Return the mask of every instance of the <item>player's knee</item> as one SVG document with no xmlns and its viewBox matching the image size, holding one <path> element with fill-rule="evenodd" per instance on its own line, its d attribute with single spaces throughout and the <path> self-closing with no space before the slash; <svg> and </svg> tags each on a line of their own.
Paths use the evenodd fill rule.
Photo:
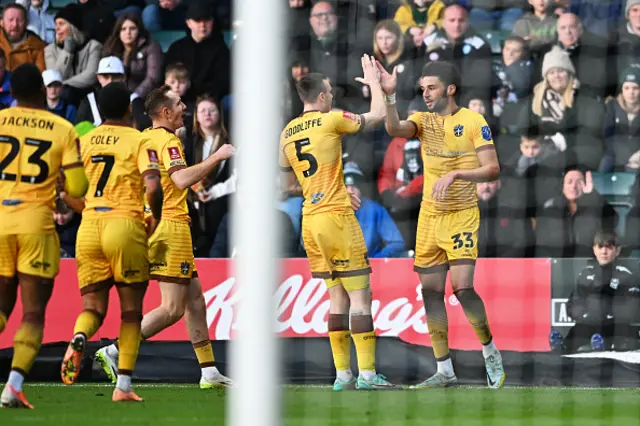
<svg viewBox="0 0 640 426">
<path fill-rule="evenodd" d="M 185 308 L 185 304 L 178 301 L 170 301 L 162 303 L 167 314 L 167 318 L 169 322 L 174 323 L 180 320 L 184 314 Z"/>
<path fill-rule="evenodd" d="M 454 294 L 462 306 L 468 305 L 469 303 L 473 303 L 481 299 L 473 287 L 469 288 L 465 288 L 454 290 Z"/>
<path fill-rule="evenodd" d="M 45 315 L 44 311 L 30 311 L 28 312 L 24 312 L 22 319 L 22 322 L 27 323 L 29 323 L 40 326 L 44 325 Z"/>
<path fill-rule="evenodd" d="M 89 312 L 95 316 L 95 318 L 97 318 L 99 325 L 100 326 L 102 326 L 105 316 L 105 313 L 94 309 L 84 309 L 85 312 Z"/>
<path fill-rule="evenodd" d="M 141 312 L 137 311 L 123 311 L 121 314 L 121 320 L 122 322 L 131 323 L 140 323 L 142 320 L 143 316 Z"/>
</svg>

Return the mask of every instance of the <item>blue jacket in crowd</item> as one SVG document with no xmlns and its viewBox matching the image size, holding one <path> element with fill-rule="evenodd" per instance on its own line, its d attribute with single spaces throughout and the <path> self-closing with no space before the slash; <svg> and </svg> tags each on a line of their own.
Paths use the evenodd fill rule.
<svg viewBox="0 0 640 426">
<path fill-rule="evenodd" d="M 361 226 L 370 258 L 381 258 L 398 256 L 405 248 L 405 243 L 401 234 L 397 226 L 385 208 L 380 204 L 369 199 L 363 199 L 360 207 L 355 214 Z"/>
<path fill-rule="evenodd" d="M 65 119 L 71 123 L 75 125 L 77 117 L 77 110 L 75 106 L 68 104 L 62 100 L 59 101 L 55 108 L 48 108 L 49 111 Z"/>
<path fill-rule="evenodd" d="M 11 95 L 10 90 L 10 86 L 11 72 L 5 71 L 3 80 L 0 85 L 0 109 L 11 107 L 14 100 Z"/>
</svg>

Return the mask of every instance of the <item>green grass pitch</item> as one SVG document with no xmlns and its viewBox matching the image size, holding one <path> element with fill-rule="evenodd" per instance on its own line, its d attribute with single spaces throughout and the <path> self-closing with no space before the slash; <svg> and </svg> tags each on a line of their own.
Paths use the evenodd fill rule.
<svg viewBox="0 0 640 426">
<path fill-rule="evenodd" d="M 282 395 L 282 424 L 295 426 L 346 425 L 378 425 L 383 426 L 430 425 L 528 425 L 535 426 L 574 425 L 578 426 L 607 425 L 640 425 L 640 389 L 503 388 L 499 392 L 480 387 L 465 387 L 416 391 L 404 390 L 369 392 L 356 391 L 335 393 L 328 387 L 308 386 L 286 386 Z M 112 425 L 134 426 L 195 425 L 223 425 L 226 412 L 224 391 L 202 391 L 195 385 L 137 385 L 136 390 L 146 401 L 142 403 L 115 404 L 110 401 L 112 385 L 81 384 L 70 387 L 54 384 L 30 384 L 25 386 L 25 391 L 35 410 L 0 410 L 0 425 L 60 425 L 71 426 Z"/>
</svg>

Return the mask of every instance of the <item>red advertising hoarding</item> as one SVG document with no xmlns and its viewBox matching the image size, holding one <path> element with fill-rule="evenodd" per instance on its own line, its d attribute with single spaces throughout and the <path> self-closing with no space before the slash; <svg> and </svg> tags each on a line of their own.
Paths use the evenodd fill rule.
<svg viewBox="0 0 640 426">
<path fill-rule="evenodd" d="M 498 347 L 504 350 L 525 351 L 548 351 L 548 335 L 550 328 L 550 304 L 551 294 L 550 265 L 546 259 L 480 259 L 477 264 L 475 275 L 475 287 L 485 302 L 491 327 Z M 412 271 L 412 259 L 373 259 L 372 267 L 373 314 L 378 336 L 396 336 L 409 343 L 424 345 L 430 344 L 417 273 Z M 272 299 L 278 314 L 273 326 L 284 337 L 311 337 L 326 336 L 329 307 L 328 293 L 322 280 L 311 278 L 306 259 L 290 259 L 282 262 L 282 277 Z M 236 302 L 243 291 L 236 291 L 235 279 L 231 272 L 232 261 L 224 259 L 197 259 L 197 265 L 207 305 L 207 316 L 212 340 L 233 339 L 238 313 Z M 77 284 L 75 261 L 66 259 L 61 262 L 61 268 L 47 312 L 44 343 L 66 341 L 71 338 L 76 317 L 83 307 Z M 480 349 L 480 345 L 457 300 L 448 287 L 446 298 L 449 321 L 449 340 L 451 348 L 465 350 Z M 116 290 L 111 290 L 110 311 L 95 338 L 114 338 L 118 335 L 120 311 Z M 5 330 L 0 336 L 0 348 L 11 346 L 13 335 L 23 313 L 19 302 Z M 156 336 L 151 340 L 188 340 L 185 324 L 181 321 Z M 144 307 L 147 312 L 160 304 L 160 295 L 157 287 L 153 282 L 148 289 Z"/>
</svg>

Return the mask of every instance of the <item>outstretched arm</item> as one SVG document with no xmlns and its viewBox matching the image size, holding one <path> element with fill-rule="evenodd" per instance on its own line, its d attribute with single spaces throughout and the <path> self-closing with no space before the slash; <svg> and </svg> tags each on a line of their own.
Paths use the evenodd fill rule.
<svg viewBox="0 0 640 426">
<path fill-rule="evenodd" d="M 385 127 L 390 136 L 404 138 L 408 139 L 416 137 L 418 130 L 416 124 L 410 121 L 404 120 L 400 120 L 396 105 L 397 70 L 395 66 L 390 75 L 379 62 L 375 62 L 380 74 L 380 79 L 386 111 L 386 116 Z"/>
<path fill-rule="evenodd" d="M 380 82 L 380 73 L 377 67 L 375 58 L 364 54 L 361 60 L 364 78 L 357 77 L 356 81 L 369 86 L 371 93 L 371 100 L 370 111 L 361 115 L 364 120 L 364 125 L 363 130 L 371 130 L 379 127 L 385 119 L 386 111 L 384 103 L 384 94 Z"/>
<path fill-rule="evenodd" d="M 170 175 L 171 179 L 178 188 L 182 189 L 186 189 L 199 182 L 203 179 L 221 162 L 231 157 L 235 152 L 235 148 L 229 144 L 225 144 L 213 154 L 208 157 L 200 163 L 189 167 L 177 170 Z"/>
</svg>

